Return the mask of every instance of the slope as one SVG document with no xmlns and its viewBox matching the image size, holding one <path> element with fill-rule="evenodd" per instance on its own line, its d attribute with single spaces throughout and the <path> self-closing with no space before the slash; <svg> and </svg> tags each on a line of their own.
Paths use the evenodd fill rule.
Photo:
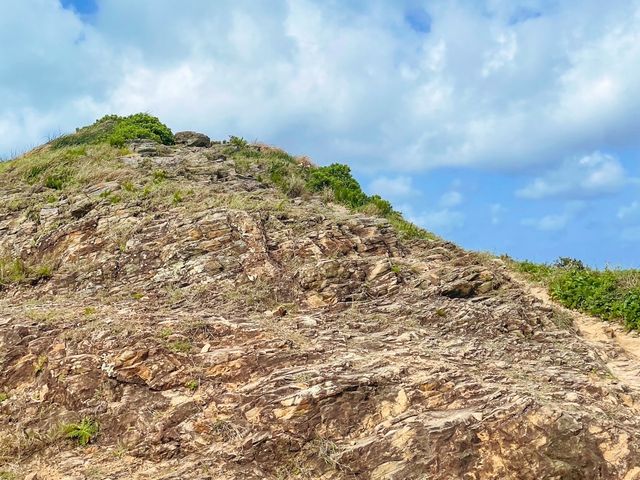
<svg viewBox="0 0 640 480">
<path fill-rule="evenodd" d="M 469 252 L 419 230 L 389 212 L 378 198 L 347 207 L 336 198 L 336 188 L 309 189 L 308 178 L 318 168 L 272 147 L 242 142 L 210 143 L 203 135 L 177 133 L 174 146 L 130 138 L 112 145 L 103 137 L 81 144 L 46 145 L 0 168 L 0 246 L 2 289 L 0 293 L 0 469 L 4 478 L 55 479 L 441 479 L 640 478 L 638 391 L 611 373 L 599 350 L 567 327 L 559 313 L 534 296 L 497 260 Z"/>
</svg>

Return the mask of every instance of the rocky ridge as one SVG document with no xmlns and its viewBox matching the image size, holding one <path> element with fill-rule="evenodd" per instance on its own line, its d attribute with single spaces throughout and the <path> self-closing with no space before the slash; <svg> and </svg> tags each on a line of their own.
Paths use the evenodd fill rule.
<svg viewBox="0 0 640 480">
<path fill-rule="evenodd" d="M 135 141 L 126 152 L 115 153 L 110 167 L 78 189 L 51 197 L 47 188 L 18 183 L 6 173 L 0 173 L 0 255 L 50 267 L 50 272 L 0 289 L 0 393 L 0 478 L 59 479 L 542 479 L 640 479 L 638 390 L 611 374 L 601 352 L 583 340 L 561 314 L 528 293 L 499 260 L 467 252 L 443 240 L 403 240 L 386 220 L 349 210 L 318 194 L 291 198 L 268 184 L 259 158 L 274 149 L 258 145 L 234 149 L 192 132 L 176 134 L 177 146 Z M 87 446 L 77 446 L 60 428 L 83 419 L 93 422 L 100 429 Z"/>
</svg>

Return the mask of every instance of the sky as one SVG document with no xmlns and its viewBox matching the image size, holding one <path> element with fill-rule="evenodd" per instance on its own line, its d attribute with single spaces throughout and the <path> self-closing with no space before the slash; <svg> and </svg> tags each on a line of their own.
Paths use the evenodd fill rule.
<svg viewBox="0 0 640 480">
<path fill-rule="evenodd" d="M 561 256 L 580 258 L 591 266 L 640 267 L 640 0 L 579 0 L 215 0 L 0 0 L 0 158 L 8 158 L 107 114 L 153 113 L 174 130 L 199 130 L 218 140 L 233 135 L 280 146 L 292 154 L 309 156 L 316 164 L 348 163 L 366 191 L 387 198 L 412 221 L 464 247 L 548 263 Z"/>
</svg>

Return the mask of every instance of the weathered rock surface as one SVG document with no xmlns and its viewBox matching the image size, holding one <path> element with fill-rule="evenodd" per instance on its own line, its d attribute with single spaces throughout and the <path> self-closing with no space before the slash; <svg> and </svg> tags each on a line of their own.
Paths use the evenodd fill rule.
<svg viewBox="0 0 640 480">
<path fill-rule="evenodd" d="M 178 132 L 174 135 L 176 144 L 182 144 L 189 147 L 208 147 L 211 143 L 210 139 L 207 135 L 191 131 L 184 131 L 182 132 Z"/>
<path fill-rule="evenodd" d="M 556 325 L 553 311 L 523 290 L 500 264 L 441 241 L 401 241 L 386 221 L 354 213 L 316 198 L 289 200 L 225 157 L 220 146 L 159 148 L 147 142 L 136 145 L 122 164 L 143 173 L 161 167 L 168 178 L 205 195 L 202 201 L 149 206 L 142 197 L 114 201 L 108 196 L 121 187 L 107 182 L 52 204 L 35 220 L 22 210 L 0 211 L 1 250 L 21 258 L 57 260 L 51 280 L 0 290 L 0 389 L 9 397 L 0 403 L 0 469 L 35 479 L 290 479 L 640 479 L 640 427 L 638 390 L 613 377 L 598 352 L 572 330 Z M 87 417 L 100 423 L 99 437 L 88 447 L 78 447 L 56 434 L 58 424 Z M 30 195 L 0 181 L 0 199 Z"/>
</svg>

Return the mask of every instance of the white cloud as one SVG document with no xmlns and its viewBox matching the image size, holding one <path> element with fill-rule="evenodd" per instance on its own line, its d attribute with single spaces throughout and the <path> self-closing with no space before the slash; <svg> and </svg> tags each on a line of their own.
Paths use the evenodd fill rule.
<svg viewBox="0 0 640 480">
<path fill-rule="evenodd" d="M 370 185 L 369 190 L 370 194 L 376 194 L 380 195 L 384 198 L 396 198 L 405 197 L 411 195 L 416 195 L 420 193 L 412 187 L 412 181 L 410 177 L 400 176 L 391 178 L 382 176 L 373 180 Z"/>
<path fill-rule="evenodd" d="M 457 206 L 461 204 L 464 198 L 462 194 L 454 189 L 443 194 L 440 198 L 439 204 L 444 207 L 453 207 Z"/>
<path fill-rule="evenodd" d="M 414 217 L 410 217 L 410 220 L 418 225 L 423 226 L 424 228 L 438 232 L 446 232 L 460 228 L 464 225 L 465 215 L 459 211 L 447 208 L 433 211 L 425 212 Z"/>
<path fill-rule="evenodd" d="M 482 77 L 488 77 L 494 72 L 504 67 L 513 61 L 517 52 L 517 38 L 514 31 L 499 33 L 496 39 L 497 46 L 494 50 L 486 52 L 485 56 L 486 60 L 482 70 Z"/>
<path fill-rule="evenodd" d="M 497 225 L 501 223 L 501 218 L 503 213 L 506 212 L 506 208 L 500 204 L 499 203 L 495 203 L 490 206 L 490 212 L 491 222 L 493 225 Z"/>
<path fill-rule="evenodd" d="M 529 226 L 541 231 L 559 231 L 565 229 L 574 218 L 588 207 L 587 203 L 583 201 L 574 201 L 576 200 L 565 203 L 561 212 L 553 213 L 545 215 L 539 218 L 526 218 L 521 221 L 521 225 Z"/>
<path fill-rule="evenodd" d="M 148 109 L 176 129 L 195 128 L 219 137 L 234 133 L 279 144 L 324 161 L 349 161 L 363 169 L 380 170 L 392 164 L 392 169 L 408 171 L 445 166 L 472 166 L 488 169 L 519 169 L 600 148 L 608 152 L 619 146 L 639 146 L 635 117 L 640 105 L 640 26 L 637 0 L 621 0 L 612 6 L 598 0 L 585 0 L 577 10 L 569 1 L 541 9 L 541 15 L 525 14 L 521 2 L 429 2 L 428 13 L 432 20 L 430 33 L 417 35 L 404 22 L 404 2 L 369 2 L 366 8 L 308 0 L 261 2 L 184 0 L 179 6 L 169 0 L 115 0 L 100 2 L 98 16 L 87 24 L 51 0 L 5 1 L 0 22 L 0 44 L 13 46 L 0 51 L 0 153 L 42 141 L 51 131 L 70 130 L 108 112 L 125 113 Z M 600 189 L 609 180 L 594 178 L 594 189 Z"/>
<path fill-rule="evenodd" d="M 556 169 L 550 171 L 544 176 L 534 179 L 530 184 L 516 192 L 521 198 L 538 199 L 552 197 L 581 197 L 615 193 L 621 189 L 627 181 L 625 170 L 620 162 L 612 156 L 595 152 L 581 158 L 565 161 Z"/>
<path fill-rule="evenodd" d="M 640 215 L 640 202 L 634 200 L 632 203 L 626 206 L 621 206 L 618 211 L 617 216 L 620 220 L 624 220 L 635 217 Z"/>
<path fill-rule="evenodd" d="M 465 214 L 461 211 L 450 208 L 441 208 L 418 211 L 408 204 L 402 204 L 399 209 L 408 220 L 428 230 L 438 233 L 447 233 L 462 228 L 465 223 Z"/>
<path fill-rule="evenodd" d="M 522 224 L 526 226 L 530 226 L 542 231 L 555 231 L 564 229 L 567 225 L 569 221 L 569 216 L 566 214 L 550 214 L 537 219 L 530 218 L 522 220 Z"/>
</svg>

